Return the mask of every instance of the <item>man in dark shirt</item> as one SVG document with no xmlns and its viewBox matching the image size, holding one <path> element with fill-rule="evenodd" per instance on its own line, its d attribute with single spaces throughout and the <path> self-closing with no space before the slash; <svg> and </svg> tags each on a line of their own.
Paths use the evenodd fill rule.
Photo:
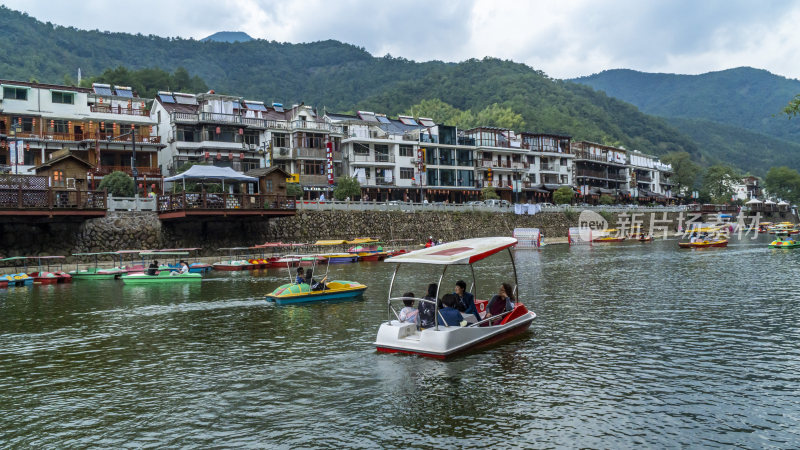
<svg viewBox="0 0 800 450">
<path fill-rule="evenodd" d="M 481 320 L 475 304 L 473 294 L 466 292 L 466 283 L 462 280 L 456 281 L 455 292 L 457 299 L 455 307 L 458 311 L 467 314 L 473 314 L 476 320 L 476 322 Z"/>
<path fill-rule="evenodd" d="M 159 264 L 157 260 L 154 260 L 149 266 L 147 271 L 147 275 L 157 275 Z"/>
<path fill-rule="evenodd" d="M 446 294 L 442 299 L 443 308 L 438 311 L 439 315 L 436 322 L 440 325 L 451 326 L 460 326 L 463 318 L 460 312 L 454 307 L 457 302 L 457 296 L 454 294 Z"/>
</svg>

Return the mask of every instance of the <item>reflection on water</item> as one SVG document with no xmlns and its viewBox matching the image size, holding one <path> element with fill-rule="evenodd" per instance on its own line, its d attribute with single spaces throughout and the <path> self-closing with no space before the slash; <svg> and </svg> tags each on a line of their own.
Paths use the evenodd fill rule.
<svg viewBox="0 0 800 450">
<path fill-rule="evenodd" d="M 549 246 L 539 251 L 516 251 L 521 297 L 538 316 L 529 332 L 506 343 L 445 362 L 401 355 L 376 354 L 372 345 L 379 322 L 386 318 L 386 295 L 393 268 L 384 262 L 331 266 L 332 277 L 362 281 L 370 287 L 361 301 L 281 307 L 265 301 L 263 295 L 286 280 L 286 272 L 267 270 L 250 273 L 213 273 L 199 285 L 125 286 L 114 280 L 0 290 L 0 443 L 29 446 L 209 446 L 215 444 L 305 446 L 496 446 L 498 435 L 506 445 L 598 447 L 720 445 L 792 447 L 800 443 L 797 407 L 800 390 L 799 280 L 794 274 L 800 251 L 770 250 L 763 239 L 734 241 L 728 249 L 678 250 L 675 241 L 583 247 Z M 512 274 L 509 260 L 498 254 L 476 269 L 479 296 L 486 298 Z M 420 294 L 441 273 L 419 265 L 399 271 L 394 294 L 410 291 Z M 471 277 L 467 268 L 451 268 L 445 275 L 445 287 Z"/>
</svg>

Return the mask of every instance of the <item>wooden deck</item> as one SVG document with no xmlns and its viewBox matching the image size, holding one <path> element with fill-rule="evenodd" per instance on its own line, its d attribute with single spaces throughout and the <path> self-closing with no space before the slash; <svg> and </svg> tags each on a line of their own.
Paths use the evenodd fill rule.
<svg viewBox="0 0 800 450">
<path fill-rule="evenodd" d="M 6 187 L 0 187 L 0 222 L 15 222 L 36 221 L 36 219 L 46 219 L 83 220 L 89 218 L 106 216 L 107 204 L 107 191 L 85 191 L 63 188 L 35 188 L 18 186 L 14 188 Z"/>
<path fill-rule="evenodd" d="M 158 197 L 158 212 L 160 220 L 179 220 L 184 219 L 207 218 L 276 217 L 295 215 L 295 197 L 288 197 L 275 194 L 221 194 L 205 193 L 183 193 L 162 195 Z"/>
</svg>

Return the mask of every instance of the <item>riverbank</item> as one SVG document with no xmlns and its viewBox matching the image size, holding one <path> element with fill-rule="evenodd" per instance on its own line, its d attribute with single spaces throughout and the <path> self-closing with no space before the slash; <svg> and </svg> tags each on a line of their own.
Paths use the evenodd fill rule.
<svg viewBox="0 0 800 450">
<path fill-rule="evenodd" d="M 190 248 L 201 247 L 203 256 L 219 254 L 218 248 L 247 247 L 273 241 L 312 243 L 322 239 L 349 239 L 368 236 L 387 242 L 400 239 L 415 243 L 425 242 L 431 236 L 438 240 L 449 241 L 475 237 L 498 236 L 511 236 L 515 228 L 540 228 L 546 244 L 566 243 L 569 228 L 578 226 L 580 210 L 542 213 L 532 215 L 481 211 L 467 212 L 341 211 L 320 211 L 300 210 L 295 216 L 270 219 L 246 220 L 169 222 L 160 220 L 154 212 L 109 212 L 107 216 L 78 223 L 0 224 L 0 246 L 3 256 L 67 255 L 75 253 L 113 251 L 131 249 Z M 643 230 L 649 230 L 651 219 L 657 226 L 666 226 L 670 232 L 676 231 L 682 217 L 686 221 L 686 216 L 679 212 L 637 213 L 636 221 L 640 223 Z M 631 214 L 601 211 L 597 214 L 611 226 L 631 221 Z"/>
</svg>

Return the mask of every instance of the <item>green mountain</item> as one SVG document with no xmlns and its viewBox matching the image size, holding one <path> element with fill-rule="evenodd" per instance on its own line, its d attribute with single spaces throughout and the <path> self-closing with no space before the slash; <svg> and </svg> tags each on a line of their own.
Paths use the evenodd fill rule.
<svg viewBox="0 0 800 450">
<path fill-rule="evenodd" d="M 231 43 L 236 42 L 248 42 L 254 39 L 245 32 L 231 31 L 221 31 L 213 34 L 200 40 L 204 42 L 206 41 L 223 42 Z"/>
<path fill-rule="evenodd" d="M 683 75 L 639 72 L 631 70 L 611 70 L 572 80 L 605 92 L 609 95 L 634 104 L 645 113 L 668 117 L 699 118 L 735 126 L 772 136 L 800 142 L 800 123 L 788 121 L 780 112 L 794 96 L 800 92 L 800 81 L 782 77 L 763 70 L 746 67 L 732 69 L 698 75 Z"/>
<path fill-rule="evenodd" d="M 0 77 L 58 83 L 69 81 L 79 66 L 87 77 L 97 76 L 108 68 L 124 66 L 132 70 L 155 67 L 172 73 L 181 66 L 219 93 L 228 93 L 265 101 L 278 101 L 289 104 L 302 101 L 332 111 L 367 109 L 396 114 L 426 99 L 437 99 L 462 110 L 480 111 L 495 104 L 521 115 L 527 130 L 566 133 L 578 138 L 638 149 L 647 153 L 660 154 L 675 150 L 685 150 L 702 158 L 698 147 L 664 120 L 643 114 L 631 105 L 581 85 L 555 80 L 522 64 L 494 59 L 471 60 L 456 64 L 436 61 L 418 63 L 401 58 L 374 57 L 362 48 L 334 41 L 292 44 L 261 40 L 231 43 L 81 30 L 41 22 L 25 14 L 0 6 Z"/>
</svg>

